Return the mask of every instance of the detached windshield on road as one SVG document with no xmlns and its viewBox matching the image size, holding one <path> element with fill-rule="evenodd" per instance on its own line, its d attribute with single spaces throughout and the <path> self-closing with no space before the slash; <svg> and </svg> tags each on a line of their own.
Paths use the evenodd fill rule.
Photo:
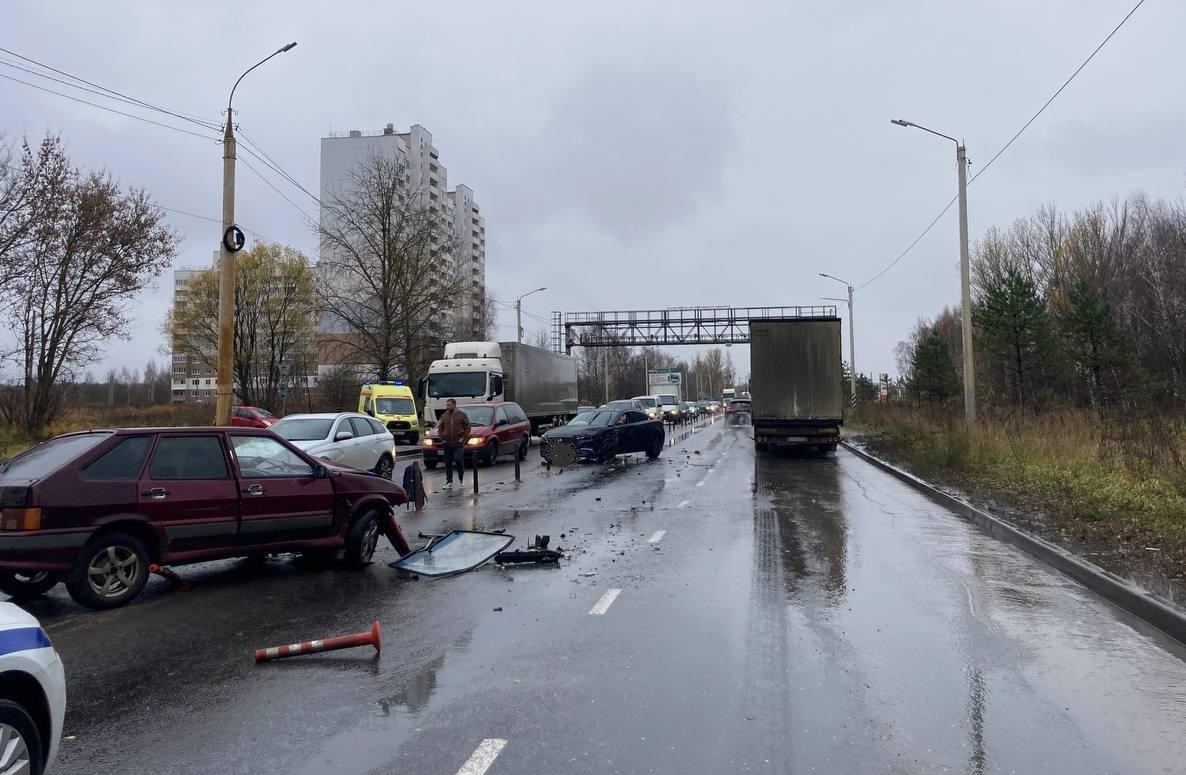
<svg viewBox="0 0 1186 775">
<path fill-rule="evenodd" d="M 453 372 L 429 375 L 427 385 L 428 395 L 433 398 L 450 397 L 478 397 L 485 396 L 486 388 L 486 374 L 482 372 Z"/>
<path fill-rule="evenodd" d="M 0 479 L 36 479 L 47 475 L 100 443 L 109 437 L 111 433 L 88 433 L 55 438 L 42 443 L 0 465 Z"/>
<path fill-rule="evenodd" d="M 328 437 L 333 420 L 320 418 L 285 418 L 270 426 L 273 432 L 291 441 L 300 441 L 321 440 Z"/>
<path fill-rule="evenodd" d="M 592 411 L 580 413 L 567 424 L 570 426 L 579 426 L 602 427 L 609 425 L 613 417 L 618 413 L 611 411 Z"/>
<path fill-rule="evenodd" d="M 415 408 L 412 399 L 388 397 L 389 398 L 378 398 L 375 402 L 375 409 L 377 413 L 385 415 L 410 415 L 415 414 Z"/>
</svg>

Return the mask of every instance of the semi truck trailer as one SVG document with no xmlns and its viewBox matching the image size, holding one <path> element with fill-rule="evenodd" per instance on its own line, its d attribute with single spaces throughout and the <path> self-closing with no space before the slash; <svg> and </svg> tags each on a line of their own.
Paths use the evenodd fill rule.
<svg viewBox="0 0 1186 775">
<path fill-rule="evenodd" d="M 444 358 L 433 361 L 419 387 L 426 425 L 434 425 L 445 409 L 445 402 L 451 398 L 462 404 L 490 401 L 512 401 L 518 404 L 531 421 L 533 434 L 538 434 L 542 428 L 565 423 L 577 414 L 577 363 L 574 357 L 514 342 L 459 342 L 445 344 Z"/>
<path fill-rule="evenodd" d="M 834 451 L 839 440 L 843 409 L 841 322 L 839 317 L 750 321 L 750 329 L 752 422 L 756 449 L 762 451 L 774 448 L 814 448 L 822 452 Z"/>
</svg>

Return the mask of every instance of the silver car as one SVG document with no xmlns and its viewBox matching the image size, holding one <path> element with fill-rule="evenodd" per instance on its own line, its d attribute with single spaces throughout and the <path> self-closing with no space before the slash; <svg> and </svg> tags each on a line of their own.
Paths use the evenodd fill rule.
<svg viewBox="0 0 1186 775">
<path fill-rule="evenodd" d="M 360 413 L 344 412 L 288 415 L 270 426 L 270 430 L 310 454 L 324 459 L 334 464 L 371 472 L 389 480 L 392 476 L 396 454 L 394 436 L 381 422 Z"/>
</svg>

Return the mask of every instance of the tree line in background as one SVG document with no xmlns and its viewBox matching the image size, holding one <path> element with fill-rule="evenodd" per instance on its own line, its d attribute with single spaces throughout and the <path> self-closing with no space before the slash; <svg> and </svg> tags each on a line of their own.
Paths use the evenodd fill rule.
<svg viewBox="0 0 1186 775">
<path fill-rule="evenodd" d="M 973 313 L 977 397 L 987 405 L 1042 410 L 1059 406 L 1089 407 L 1100 413 L 1159 405 L 1180 412 L 1186 405 L 1186 206 L 1136 195 L 1068 214 L 1050 204 L 1006 229 L 992 228 L 975 247 L 972 258 Z M 945 308 L 932 320 L 920 320 L 908 339 L 895 348 L 899 372 L 916 400 L 948 402 L 962 393 L 962 341 L 959 309 Z"/>
<path fill-rule="evenodd" d="M 177 236 L 165 225 L 163 215 L 142 189 L 121 189 L 107 171 L 89 171 L 73 165 L 60 136 L 49 133 L 37 144 L 0 141 L 0 314 L 10 334 L 0 347 L 0 367 L 5 378 L 0 394 L 0 416 L 31 435 L 39 434 L 64 407 L 69 385 L 77 381 L 80 371 L 95 360 L 108 340 L 129 337 L 130 308 L 137 294 L 152 284 L 170 264 L 176 252 Z"/>
</svg>

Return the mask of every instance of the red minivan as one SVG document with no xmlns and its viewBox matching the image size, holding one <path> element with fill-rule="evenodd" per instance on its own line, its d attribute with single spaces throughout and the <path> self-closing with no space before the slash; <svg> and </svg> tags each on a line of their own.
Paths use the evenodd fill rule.
<svg viewBox="0 0 1186 775">
<path fill-rule="evenodd" d="M 394 509 L 407 501 L 402 487 L 380 477 L 330 466 L 264 429 L 195 427 L 90 431 L 61 435 L 0 464 L 0 591 L 18 599 L 34 598 L 64 580 L 71 596 L 82 605 L 97 609 L 115 608 L 131 601 L 146 584 L 150 564 L 179 564 L 288 551 L 335 554 L 344 549 L 345 563 L 359 568 L 371 561 L 380 534 L 386 534 L 401 554 L 410 551 L 394 519 Z"/>
<path fill-rule="evenodd" d="M 471 426 L 471 433 L 465 448 L 465 457 L 492 466 L 500 456 L 518 455 L 520 460 L 526 459 L 530 444 L 531 422 L 518 404 L 513 402 L 485 402 L 457 406 L 468 416 Z M 438 433 L 434 430 L 426 434 L 422 447 L 425 468 L 434 469 L 444 456 Z"/>
</svg>

